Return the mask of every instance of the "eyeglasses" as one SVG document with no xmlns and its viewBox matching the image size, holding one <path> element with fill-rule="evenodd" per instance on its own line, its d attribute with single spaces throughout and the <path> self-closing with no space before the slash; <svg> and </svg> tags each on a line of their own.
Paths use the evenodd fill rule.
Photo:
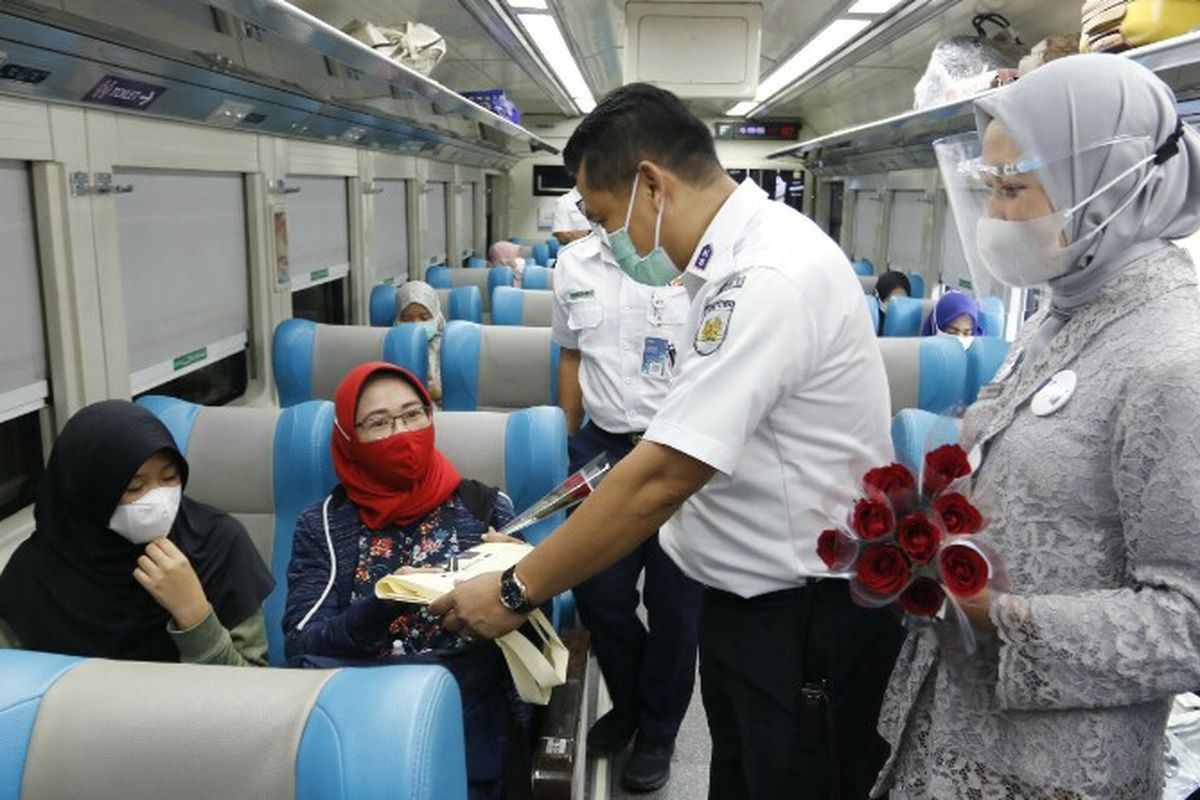
<svg viewBox="0 0 1200 800">
<path fill-rule="evenodd" d="M 367 434 L 368 438 L 375 439 L 383 438 L 395 434 L 398 429 L 408 431 L 422 429 L 429 424 L 429 410 L 423 406 L 404 411 L 397 415 L 382 413 L 374 414 L 357 423 L 355 427 Z"/>
</svg>

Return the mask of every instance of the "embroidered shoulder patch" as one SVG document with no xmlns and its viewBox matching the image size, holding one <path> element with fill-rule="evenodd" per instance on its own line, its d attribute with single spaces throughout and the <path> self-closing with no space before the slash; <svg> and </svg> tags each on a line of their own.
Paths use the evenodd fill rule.
<svg viewBox="0 0 1200 800">
<path fill-rule="evenodd" d="M 735 301 L 727 300 L 717 300 L 705 306 L 694 340 L 694 349 L 701 357 L 710 355 L 718 350 L 727 336 L 731 318 L 735 305 Z"/>
<path fill-rule="evenodd" d="M 716 293 L 718 295 L 743 287 L 745 285 L 746 279 L 744 274 L 738 274 L 729 278 L 720 285 Z"/>
</svg>

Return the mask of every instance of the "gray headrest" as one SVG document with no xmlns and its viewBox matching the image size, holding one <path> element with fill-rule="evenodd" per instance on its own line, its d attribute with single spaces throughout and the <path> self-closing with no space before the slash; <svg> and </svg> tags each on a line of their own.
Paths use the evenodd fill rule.
<svg viewBox="0 0 1200 800">
<path fill-rule="evenodd" d="M 522 318 L 521 322 L 523 326 L 532 327 L 550 327 L 552 323 L 553 297 L 553 292 L 549 290 L 524 290 L 523 297 Z"/>
<path fill-rule="evenodd" d="M 455 466 L 462 475 L 501 488 L 506 487 L 505 458 L 506 429 L 508 414 L 501 412 L 438 412 L 435 418 L 436 446 Z"/>
<path fill-rule="evenodd" d="M 28 749 L 21 791 L 23 798 L 87 798 L 91 800 L 207 800 L 233 797 L 294 799 L 296 754 L 312 707 L 332 671 L 263 669 L 96 660 L 82 663 L 59 679 L 46 693 L 40 705 Z"/>
<path fill-rule="evenodd" d="M 349 371 L 358 364 L 381 359 L 383 350 L 383 341 L 389 329 L 360 326 L 318 325 L 315 334 L 313 349 L 312 378 L 312 398 L 332 400 L 338 386 Z"/>
<path fill-rule="evenodd" d="M 865 294 L 874 294 L 878 280 L 878 276 L 860 276 L 858 278 L 863 290 Z"/>
<path fill-rule="evenodd" d="M 446 319 L 449 319 L 449 298 L 451 289 L 435 289 L 441 311 L 443 315 Z M 403 310 L 398 308 L 398 314 Z"/>
<path fill-rule="evenodd" d="M 921 338 L 881 337 L 878 341 L 883 358 L 888 382 L 892 415 L 905 408 L 918 408 L 920 393 L 920 350 Z"/>
<path fill-rule="evenodd" d="M 486 326 L 482 330 L 481 338 L 477 405 L 481 408 L 500 409 L 523 409 L 531 406 L 551 404 L 550 388 L 551 374 L 550 356 L 551 350 L 550 328 Z"/>
<path fill-rule="evenodd" d="M 450 270 L 452 287 L 473 286 L 479 287 L 482 297 L 482 305 L 484 313 L 490 313 L 491 309 L 488 287 L 488 278 L 490 270 L 486 268 L 463 268 L 457 267 Z M 443 306 L 444 311 L 448 306 Z"/>
<path fill-rule="evenodd" d="M 231 513 L 244 524 L 266 562 L 270 561 L 274 535 L 274 440 L 278 410 L 251 408 L 201 408 L 197 416 L 188 443 L 187 458 L 190 469 L 187 496 Z"/>
</svg>

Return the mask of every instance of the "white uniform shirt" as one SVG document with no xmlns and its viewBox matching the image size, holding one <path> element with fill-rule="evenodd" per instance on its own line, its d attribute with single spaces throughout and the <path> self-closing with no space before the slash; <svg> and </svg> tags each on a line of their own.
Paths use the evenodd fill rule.
<svg viewBox="0 0 1200 800">
<path fill-rule="evenodd" d="M 690 302 L 685 286 L 651 287 L 638 283 L 623 273 L 598 235 L 592 234 L 561 249 L 555 267 L 552 337 L 560 346 L 581 351 L 579 377 L 585 410 L 591 422 L 611 433 L 644 432 L 667 393 L 678 357 L 686 341 L 684 337 Z"/>
<path fill-rule="evenodd" d="M 660 543 L 687 575 L 708 586 L 748 597 L 798 586 L 805 577 L 828 574 L 816 551 L 817 535 L 831 523 L 830 513 L 845 513 L 866 470 L 892 461 L 888 386 L 882 358 L 862 298 L 861 286 L 840 248 L 805 217 L 782 203 L 773 202 L 748 180 L 729 197 L 707 229 L 689 263 L 684 282 L 692 294 L 688 331 L 670 392 L 644 437 L 687 454 L 717 469 L 715 476 L 683 505 L 660 532 Z"/>
<path fill-rule="evenodd" d="M 591 231 L 591 225 L 587 219 L 579 210 L 577 205 L 581 197 L 577 189 L 572 188 L 569 192 L 557 199 L 551 229 L 551 233 L 573 231 Z"/>
</svg>

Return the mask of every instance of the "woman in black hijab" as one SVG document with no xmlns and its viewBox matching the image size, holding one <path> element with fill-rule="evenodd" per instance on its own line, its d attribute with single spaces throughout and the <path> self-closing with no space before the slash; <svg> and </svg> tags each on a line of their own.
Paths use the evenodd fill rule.
<svg viewBox="0 0 1200 800">
<path fill-rule="evenodd" d="M 261 605 L 275 583 L 243 527 L 228 514 L 182 496 L 188 473 L 187 464 L 164 425 L 152 413 L 128 401 L 108 400 L 84 408 L 67 423 L 55 445 L 36 497 L 34 534 L 18 548 L 0 576 L 0 645 L 84 656 L 155 661 L 263 665 L 266 660 L 266 637 Z"/>
<path fill-rule="evenodd" d="M 877 280 L 875 290 L 877 295 L 880 314 L 880 331 L 885 320 L 888 303 L 893 295 L 909 297 L 912 291 L 909 279 L 905 274 L 897 271 L 887 271 L 880 275 Z"/>
</svg>

